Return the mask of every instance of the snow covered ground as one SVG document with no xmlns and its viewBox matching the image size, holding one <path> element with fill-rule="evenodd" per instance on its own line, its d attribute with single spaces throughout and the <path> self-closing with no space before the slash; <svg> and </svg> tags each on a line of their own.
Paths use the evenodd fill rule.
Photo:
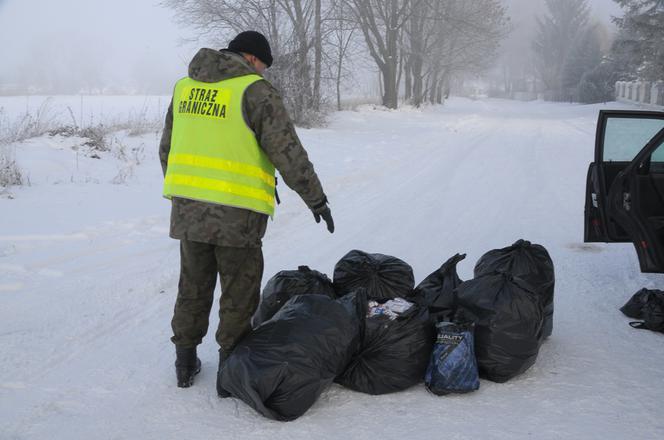
<svg viewBox="0 0 664 440">
<path fill-rule="evenodd" d="M 412 264 L 417 283 L 457 251 L 469 254 L 459 266 L 461 279 L 471 278 L 474 262 L 487 250 L 508 245 L 520 237 L 545 245 L 551 253 L 556 269 L 554 334 L 542 348 L 535 367 L 504 385 L 482 380 L 480 390 L 469 395 L 436 397 L 420 386 L 393 395 L 368 396 L 333 385 L 303 417 L 290 423 L 268 421 L 238 400 L 217 398 L 215 387 L 217 351 L 212 330 L 198 350 L 204 366 L 192 389 L 175 387 L 170 325 L 179 269 L 178 243 L 168 238 L 169 203 L 160 197 L 161 172 L 157 157 L 157 133 L 133 137 L 118 132 L 111 151 L 91 159 L 80 139 L 46 136 L 13 146 L 18 164 L 28 176 L 32 186 L 10 189 L 0 200 L 0 439 L 292 439 L 473 439 L 655 439 L 664 438 L 664 335 L 630 328 L 618 309 L 639 287 L 663 288 L 664 276 L 640 274 L 632 245 L 583 244 L 583 205 L 587 164 L 592 160 L 595 123 L 599 108 L 627 108 L 625 104 L 587 106 L 534 102 L 453 99 L 444 106 L 393 111 L 368 108 L 334 114 L 327 129 L 298 130 L 328 193 L 337 229 L 333 236 L 318 225 L 294 192 L 281 188 L 282 203 L 264 241 L 265 281 L 278 271 L 304 264 L 331 275 L 336 261 L 352 248 L 395 255 Z M 211 326 L 216 327 L 216 313 L 212 313 Z"/>
</svg>

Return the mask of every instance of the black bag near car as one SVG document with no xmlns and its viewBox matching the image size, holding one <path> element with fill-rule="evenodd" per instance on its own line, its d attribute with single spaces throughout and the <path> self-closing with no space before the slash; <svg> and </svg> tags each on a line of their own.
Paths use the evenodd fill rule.
<svg viewBox="0 0 664 440">
<path fill-rule="evenodd" d="M 294 296 L 304 294 L 318 294 L 327 296 L 332 299 L 336 298 L 332 282 L 326 275 L 315 270 L 311 270 L 308 266 L 299 266 L 297 270 L 280 271 L 268 281 L 262 293 L 260 303 L 252 321 L 253 327 L 256 327 L 273 317 L 288 300 Z"/>
<path fill-rule="evenodd" d="M 414 304 L 409 309 L 395 319 L 391 319 L 384 315 L 366 318 L 364 332 L 360 349 L 343 372 L 335 381 L 348 388 L 373 395 L 390 393 L 403 390 L 422 382 L 431 353 L 435 337 L 435 330 L 426 309 Z"/>
<path fill-rule="evenodd" d="M 363 313 L 366 300 L 364 292 L 356 292 L 335 301 L 324 295 L 299 295 L 292 298 L 272 318 L 256 328 L 241 341 L 228 358 L 222 370 L 221 383 L 223 389 L 244 402 L 266 417 L 282 421 L 293 420 L 305 413 L 314 403 L 322 392 L 344 369 L 359 348 Z"/>
<path fill-rule="evenodd" d="M 538 294 L 529 290 L 530 285 L 517 278 L 505 273 L 495 273 L 490 275 L 485 275 L 463 283 L 456 289 L 457 301 L 457 315 L 455 321 L 472 321 L 476 324 L 475 335 L 475 352 L 481 377 L 497 382 L 504 382 L 525 371 L 534 364 L 539 351 L 541 330 L 543 323 L 543 308 Z"/>
<path fill-rule="evenodd" d="M 455 302 L 454 291 L 462 282 L 457 273 L 456 267 L 459 262 L 463 260 L 466 256 L 465 254 L 456 254 L 445 262 L 441 267 L 429 275 L 415 287 L 412 299 L 422 306 L 427 307 L 434 322 L 441 320 L 450 320 L 454 315 L 456 309 Z"/>
<path fill-rule="evenodd" d="M 536 293 L 542 304 L 544 311 L 544 323 L 542 328 L 541 341 L 552 334 L 554 306 L 554 292 L 555 278 L 553 262 L 548 252 L 543 246 L 524 240 L 518 240 L 513 245 L 500 249 L 495 249 L 484 254 L 478 261 L 474 269 L 475 278 L 495 273 L 503 272 L 520 279 L 527 284 L 530 291 Z"/>
<path fill-rule="evenodd" d="M 652 296 L 664 295 L 664 291 L 642 288 L 633 295 L 627 303 L 620 308 L 620 311 L 627 316 L 634 319 L 643 319 L 643 310 L 645 305 L 650 301 Z"/>
<path fill-rule="evenodd" d="M 664 291 L 658 290 L 642 289 L 635 293 L 632 297 L 620 310 L 627 316 L 641 321 L 629 323 L 632 327 L 640 329 L 646 329 L 664 333 Z"/>
<path fill-rule="evenodd" d="M 414 284 L 414 278 L 411 266 L 396 257 L 380 254 L 371 254 L 358 250 L 353 250 L 348 253 L 335 265 L 333 277 L 334 286 L 336 293 L 340 297 L 359 288 L 366 288 L 368 299 L 385 300 L 399 297 L 406 298 L 412 295 Z"/>
</svg>

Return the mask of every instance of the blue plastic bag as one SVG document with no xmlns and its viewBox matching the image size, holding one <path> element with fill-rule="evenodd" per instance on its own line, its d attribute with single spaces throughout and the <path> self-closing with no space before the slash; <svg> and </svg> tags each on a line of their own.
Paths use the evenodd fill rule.
<svg viewBox="0 0 664 440">
<path fill-rule="evenodd" d="M 465 393 L 479 389 L 479 379 L 478 368 L 474 350 L 474 323 L 459 324 L 451 322 L 440 322 L 436 324 L 437 338 L 425 376 L 425 385 L 428 390 L 437 395 L 443 395 L 451 393 Z"/>
</svg>

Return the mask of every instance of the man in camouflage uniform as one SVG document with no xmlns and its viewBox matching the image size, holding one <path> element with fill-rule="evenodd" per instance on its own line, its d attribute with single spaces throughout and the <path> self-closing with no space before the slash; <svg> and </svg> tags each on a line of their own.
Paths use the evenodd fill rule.
<svg viewBox="0 0 664 440">
<path fill-rule="evenodd" d="M 181 267 L 177 298 L 172 321 L 173 341 L 176 347 L 176 373 L 179 387 L 187 387 L 193 384 L 194 375 L 200 371 L 200 361 L 196 355 L 196 348 L 206 333 L 218 274 L 221 280 L 220 323 L 216 333 L 216 339 L 220 347 L 219 376 L 225 360 L 244 335 L 251 330 L 250 320 L 258 305 L 263 271 L 262 239 L 266 230 L 268 215 L 251 210 L 174 196 L 172 201 L 170 237 L 180 240 Z M 312 211 L 317 222 L 323 218 L 330 233 L 335 230 L 327 200 L 313 166 L 300 142 L 279 94 L 268 81 L 261 79 L 248 86 L 242 99 L 242 112 L 244 120 L 255 136 L 257 142 L 289 187 L 298 193 Z M 194 80 L 210 83 L 252 74 L 261 74 L 272 62 L 270 47 L 265 37 L 257 32 L 249 31 L 238 34 L 227 49 L 217 50 L 202 48 L 190 62 L 188 76 Z M 173 101 L 167 113 L 159 154 L 164 176 L 167 171 L 173 126 Z M 228 393 L 220 387 L 218 379 L 217 388 L 220 397 L 227 397 Z"/>
</svg>

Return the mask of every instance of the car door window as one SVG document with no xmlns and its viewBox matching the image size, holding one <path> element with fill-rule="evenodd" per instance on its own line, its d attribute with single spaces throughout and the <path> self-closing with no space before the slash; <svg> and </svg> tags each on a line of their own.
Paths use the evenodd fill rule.
<svg viewBox="0 0 664 440">
<path fill-rule="evenodd" d="M 606 121 L 604 136 L 603 162 L 630 162 L 648 142 L 654 136 L 664 127 L 664 120 L 660 119 L 641 118 L 609 117 Z M 664 151 L 658 148 L 657 157 L 653 153 L 652 161 L 660 161 L 664 160 Z"/>
<path fill-rule="evenodd" d="M 653 171 L 659 173 L 663 172 L 664 168 L 664 144 L 662 144 L 651 154 L 651 160 Z"/>
</svg>

